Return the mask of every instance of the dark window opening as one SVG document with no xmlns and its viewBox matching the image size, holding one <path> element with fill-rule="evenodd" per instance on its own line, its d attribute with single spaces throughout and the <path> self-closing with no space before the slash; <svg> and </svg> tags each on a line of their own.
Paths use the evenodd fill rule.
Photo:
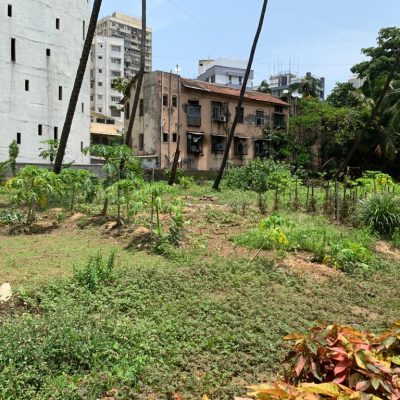
<svg viewBox="0 0 400 400">
<path fill-rule="evenodd" d="M 242 106 L 238 112 L 238 118 L 237 122 L 243 124 L 244 122 L 244 109 Z"/>
<path fill-rule="evenodd" d="M 284 106 L 274 106 L 274 111 L 277 113 L 282 113 L 284 112 L 283 107 Z"/>
<path fill-rule="evenodd" d="M 63 94 L 63 90 L 62 86 L 59 86 L 59 92 L 58 96 L 60 101 L 62 100 Z"/>
<path fill-rule="evenodd" d="M 85 22 L 84 20 L 83 22 L 83 40 L 85 40 L 86 29 Z"/>
<path fill-rule="evenodd" d="M 167 133 L 163 133 L 163 142 L 166 143 L 169 141 L 169 134 Z"/>
<path fill-rule="evenodd" d="M 278 113 L 274 113 L 273 118 L 273 122 L 274 128 L 279 129 L 285 128 L 285 119 L 283 114 Z"/>
<path fill-rule="evenodd" d="M 21 133 L 19 132 L 17 132 L 17 137 L 16 141 L 17 139 L 17 144 L 19 144 L 20 146 L 21 142 Z"/>
<path fill-rule="evenodd" d="M 52 49 L 48 48 L 46 50 L 46 55 L 48 58 L 51 54 L 51 50 Z"/>
<path fill-rule="evenodd" d="M 244 156 L 248 154 L 248 152 L 247 139 L 236 137 L 234 137 L 234 155 L 237 156 Z"/>
<path fill-rule="evenodd" d="M 81 110 L 83 114 L 85 110 L 84 106 L 84 104 L 82 101 L 81 106 Z"/>
<path fill-rule="evenodd" d="M 178 134 L 174 133 L 172 135 L 172 140 L 173 142 L 177 142 L 177 135 Z"/>
<path fill-rule="evenodd" d="M 143 151 L 144 149 L 144 134 L 139 134 L 139 151 Z"/>
<path fill-rule="evenodd" d="M 84 146 L 82 141 L 81 140 L 80 147 L 81 152 L 83 152 L 83 150 Z"/>
<path fill-rule="evenodd" d="M 10 4 L 8 4 L 8 17 L 12 17 L 12 5 Z"/>
<path fill-rule="evenodd" d="M 212 102 L 212 118 L 214 121 L 223 122 L 227 122 L 227 103 L 217 102 Z"/>
<path fill-rule="evenodd" d="M 38 136 L 42 136 L 42 126 L 40 123 L 38 126 Z"/>
<path fill-rule="evenodd" d="M 11 38 L 11 61 L 15 62 L 16 60 L 16 40 L 15 38 Z"/>
<path fill-rule="evenodd" d="M 188 153 L 195 154 L 202 154 L 203 150 L 203 135 L 202 135 L 190 133 L 187 136 L 187 149 Z"/>
<path fill-rule="evenodd" d="M 56 18 L 56 29 L 58 29 L 59 31 L 60 27 L 60 19 L 58 18 Z"/>
<path fill-rule="evenodd" d="M 169 98 L 168 100 L 168 95 L 164 94 L 163 97 L 163 106 L 168 106 L 168 102 Z"/>
<path fill-rule="evenodd" d="M 142 99 L 140 99 L 139 108 L 139 115 L 140 117 L 144 116 L 144 100 Z"/>
<path fill-rule="evenodd" d="M 225 150 L 226 144 L 226 137 L 220 136 L 212 136 L 212 143 L 211 152 L 214 154 L 223 154 Z"/>
<path fill-rule="evenodd" d="M 29 80 L 25 80 L 25 91 L 29 91 Z"/>
<path fill-rule="evenodd" d="M 54 140 L 58 140 L 58 127 L 54 127 Z"/>
<path fill-rule="evenodd" d="M 259 126 L 264 126 L 265 124 L 265 118 L 264 111 L 256 111 L 256 125 Z"/>
<path fill-rule="evenodd" d="M 263 158 L 268 156 L 268 144 L 267 140 L 255 140 L 254 154 L 256 158 L 257 157 Z"/>
<path fill-rule="evenodd" d="M 177 106 L 177 96 L 172 96 L 172 107 L 176 108 Z"/>
<path fill-rule="evenodd" d="M 187 125 L 200 127 L 201 125 L 201 106 L 200 106 L 198 101 L 189 100 L 187 108 Z"/>
</svg>

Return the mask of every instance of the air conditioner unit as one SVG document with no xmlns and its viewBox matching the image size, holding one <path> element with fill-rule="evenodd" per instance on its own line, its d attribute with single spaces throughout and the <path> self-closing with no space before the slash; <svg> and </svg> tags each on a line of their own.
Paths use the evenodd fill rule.
<svg viewBox="0 0 400 400">
<path fill-rule="evenodd" d="M 219 143 L 215 144 L 214 149 L 215 147 L 215 151 L 224 151 L 225 149 L 225 143 Z"/>
<path fill-rule="evenodd" d="M 227 117 L 224 115 L 220 115 L 215 119 L 220 122 L 225 122 L 223 123 L 227 122 Z"/>
</svg>

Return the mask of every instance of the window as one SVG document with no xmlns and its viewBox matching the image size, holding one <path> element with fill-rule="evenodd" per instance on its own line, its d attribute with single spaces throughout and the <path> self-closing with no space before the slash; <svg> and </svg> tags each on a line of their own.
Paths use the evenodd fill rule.
<svg viewBox="0 0 400 400">
<path fill-rule="evenodd" d="M 177 107 L 177 96 L 173 95 L 175 96 L 172 96 L 172 107 L 176 107 L 175 108 Z"/>
<path fill-rule="evenodd" d="M 201 125 L 201 106 L 200 106 L 198 101 L 193 100 L 189 100 L 187 108 L 187 125 L 200 127 Z"/>
<path fill-rule="evenodd" d="M 103 70 L 102 69 L 98 69 L 98 73 L 101 74 L 103 73 Z"/>
<path fill-rule="evenodd" d="M 58 140 L 58 127 L 54 127 L 54 140 Z"/>
<path fill-rule="evenodd" d="M 259 126 L 264 126 L 265 124 L 265 122 L 264 111 L 256 111 L 256 125 Z"/>
<path fill-rule="evenodd" d="M 62 86 L 59 86 L 59 91 L 58 96 L 60 101 L 62 100 L 63 94 L 63 90 Z"/>
<path fill-rule="evenodd" d="M 238 137 L 234 137 L 234 155 L 237 156 L 244 156 L 248 154 L 247 139 Z"/>
<path fill-rule="evenodd" d="M 212 109 L 212 117 L 214 121 L 222 122 L 226 122 L 227 120 L 227 105 L 226 103 L 218 102 L 213 102 L 211 103 Z"/>
<path fill-rule="evenodd" d="M 98 110 L 99 113 L 102 113 L 103 111 L 102 107 L 99 107 Z"/>
<path fill-rule="evenodd" d="M 116 64 L 121 64 L 121 59 L 119 58 L 111 58 L 111 63 Z"/>
<path fill-rule="evenodd" d="M 120 118 L 121 116 L 121 110 L 113 107 L 112 109 L 111 107 L 111 116 Z"/>
<path fill-rule="evenodd" d="M 128 102 L 125 106 L 125 119 L 128 120 L 129 120 L 130 116 L 130 105 Z"/>
<path fill-rule="evenodd" d="M 103 99 L 103 95 L 102 94 L 98 94 L 97 96 L 98 100 L 102 100 Z"/>
<path fill-rule="evenodd" d="M 211 77 L 211 83 L 215 83 L 215 75 L 214 75 L 212 76 Z"/>
<path fill-rule="evenodd" d="M 81 106 L 81 112 L 84 113 L 85 111 L 84 104 L 82 101 Z"/>
<path fill-rule="evenodd" d="M 46 50 L 46 55 L 48 58 L 51 54 L 51 50 L 52 49 L 48 48 Z"/>
<path fill-rule="evenodd" d="M 273 122 L 274 128 L 280 129 L 285 127 L 285 122 L 284 115 L 279 113 L 274 113 L 273 118 Z"/>
<path fill-rule="evenodd" d="M 119 77 L 121 76 L 121 72 L 120 71 L 116 71 L 114 70 L 112 71 L 111 72 L 111 76 L 114 77 Z"/>
<path fill-rule="evenodd" d="M 29 80 L 25 80 L 25 91 L 29 91 Z"/>
<path fill-rule="evenodd" d="M 99 55 L 98 58 L 100 60 L 103 58 L 102 55 Z"/>
<path fill-rule="evenodd" d="M 163 142 L 166 143 L 169 141 L 169 134 L 167 133 L 163 133 Z"/>
<path fill-rule="evenodd" d="M 16 137 L 17 144 L 19 144 L 20 146 L 21 142 L 21 133 L 19 132 L 17 132 L 17 139 Z"/>
<path fill-rule="evenodd" d="M 40 123 L 38 126 L 38 136 L 42 136 L 42 126 Z"/>
<path fill-rule="evenodd" d="M 255 157 L 261 157 L 259 158 L 267 157 L 268 153 L 268 144 L 267 140 L 258 140 L 256 139 L 254 143 L 254 153 Z"/>
<path fill-rule="evenodd" d="M 144 100 L 142 99 L 140 99 L 139 108 L 139 115 L 141 118 L 144 114 Z"/>
<path fill-rule="evenodd" d="M 169 98 L 168 100 L 168 95 L 164 94 L 163 97 L 163 106 L 168 106 L 168 102 Z"/>
<path fill-rule="evenodd" d="M 58 18 L 56 18 L 56 29 L 59 30 L 60 28 L 60 19 Z"/>
<path fill-rule="evenodd" d="M 214 135 L 212 135 L 211 150 L 212 153 L 215 154 L 223 154 L 225 150 L 226 144 L 226 137 Z"/>
<path fill-rule="evenodd" d="M 143 151 L 144 149 L 144 134 L 139 134 L 139 151 Z"/>
<path fill-rule="evenodd" d="M 85 40 L 86 30 L 85 21 L 83 21 L 83 40 Z"/>
<path fill-rule="evenodd" d="M 82 153 L 83 151 L 84 146 L 82 140 L 80 143 L 80 149 Z"/>
<path fill-rule="evenodd" d="M 238 112 L 238 121 L 236 122 L 243 124 L 244 120 L 244 109 L 242 106 L 241 108 Z"/>
<path fill-rule="evenodd" d="M 274 106 L 274 111 L 277 113 L 283 113 L 284 109 L 283 111 L 283 106 Z"/>
<path fill-rule="evenodd" d="M 198 134 L 194 133 L 188 133 L 187 138 L 187 152 L 193 154 L 201 154 L 203 151 L 203 135 Z"/>
<path fill-rule="evenodd" d="M 121 52 L 121 47 L 119 46 L 111 45 L 111 50 L 115 52 Z"/>
<path fill-rule="evenodd" d="M 232 75 L 229 75 L 229 83 L 232 83 L 233 77 Z"/>
<path fill-rule="evenodd" d="M 111 101 L 114 102 L 120 102 L 121 98 L 117 96 L 111 96 Z"/>
<path fill-rule="evenodd" d="M 10 4 L 8 4 L 8 17 L 12 17 L 12 5 Z"/>
<path fill-rule="evenodd" d="M 239 77 L 239 84 L 242 84 L 243 80 L 243 78 L 241 77 Z"/>
<path fill-rule="evenodd" d="M 15 38 L 11 38 L 11 61 L 15 62 L 16 60 L 16 40 Z"/>
<path fill-rule="evenodd" d="M 173 142 L 177 142 L 177 133 L 173 133 L 172 136 L 172 140 Z"/>
<path fill-rule="evenodd" d="M 98 86 L 101 87 L 103 86 L 102 82 L 98 81 Z"/>
</svg>

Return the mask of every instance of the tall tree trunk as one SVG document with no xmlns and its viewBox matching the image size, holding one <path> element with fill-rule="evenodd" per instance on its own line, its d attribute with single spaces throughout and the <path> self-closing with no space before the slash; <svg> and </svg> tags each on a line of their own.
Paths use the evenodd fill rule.
<svg viewBox="0 0 400 400">
<path fill-rule="evenodd" d="M 56 174 L 60 173 L 72 124 L 76 108 L 86 69 L 97 24 L 99 14 L 102 2 L 102 0 L 94 0 L 94 2 L 87 34 L 86 36 L 81 58 L 76 75 L 73 89 L 71 95 L 63 128 L 54 165 L 53 169 Z"/>
<path fill-rule="evenodd" d="M 347 156 L 340 166 L 337 172 L 335 177 L 338 178 L 341 173 L 348 165 L 354 155 L 355 151 L 361 143 L 364 136 L 365 131 L 372 125 L 379 112 L 385 97 L 388 91 L 395 74 L 398 70 L 400 65 L 400 49 L 399 47 L 396 57 L 386 81 L 383 89 L 373 109 L 364 129 L 359 132 L 354 141 L 352 147 Z"/>
<path fill-rule="evenodd" d="M 133 142 L 132 133 L 139 103 L 141 91 L 142 86 L 144 77 L 145 69 L 146 43 L 147 26 L 147 9 L 146 0 L 142 0 L 142 28 L 141 47 L 140 64 L 140 68 L 136 76 L 137 80 L 135 94 L 130 116 L 128 127 L 125 133 L 125 144 L 132 148 Z"/>
<path fill-rule="evenodd" d="M 171 173 L 169 180 L 168 185 L 173 186 L 175 182 L 176 178 L 176 174 L 177 172 L 180 154 L 180 134 L 177 139 L 177 144 L 176 151 L 174 157 Z"/>
<path fill-rule="evenodd" d="M 258 42 L 262 29 L 268 4 L 268 0 L 263 0 L 263 5 L 257 30 L 253 43 L 248 63 L 243 82 L 235 114 L 235 116 L 227 141 L 220 169 L 217 177 L 213 185 L 214 190 L 218 190 L 221 181 L 223 177 L 224 172 L 229 155 L 230 148 L 233 140 L 239 116 L 243 102 L 247 86 L 248 81 L 250 74 Z"/>
</svg>

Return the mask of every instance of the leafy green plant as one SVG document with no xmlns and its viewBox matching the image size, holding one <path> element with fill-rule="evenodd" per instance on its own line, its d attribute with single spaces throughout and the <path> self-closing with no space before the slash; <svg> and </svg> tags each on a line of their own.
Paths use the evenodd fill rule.
<svg viewBox="0 0 400 400">
<path fill-rule="evenodd" d="M 15 178 L 16 174 L 16 161 L 18 157 L 19 153 L 19 147 L 16 141 L 14 139 L 9 146 L 9 158 L 8 162 L 12 172 L 12 174 Z"/>
<path fill-rule="evenodd" d="M 43 148 L 39 148 L 40 154 L 39 152 L 39 157 L 43 158 L 43 160 L 45 160 L 49 159 L 51 165 L 53 165 L 53 163 L 57 154 L 58 147 L 59 143 L 59 141 L 55 139 L 49 139 L 47 140 L 41 142 L 41 143 L 46 146 Z"/>
<path fill-rule="evenodd" d="M 385 238 L 391 238 L 396 228 L 400 228 L 400 200 L 398 197 L 388 193 L 379 193 L 370 196 L 360 202 L 358 210 L 358 220 L 366 226 L 370 227 L 372 231 L 380 235 Z"/>
<path fill-rule="evenodd" d="M 34 218 L 34 211 L 37 203 L 45 204 L 49 195 L 55 193 L 62 193 L 62 186 L 61 181 L 58 176 L 51 171 L 33 166 L 26 166 L 19 171 L 16 177 L 7 182 L 6 187 L 10 190 L 17 191 L 15 198 L 18 204 L 27 203 L 28 205 L 28 211 L 26 223 L 29 227 L 32 223 Z"/>
<path fill-rule="evenodd" d="M 7 210 L 0 210 L 0 226 L 3 225 L 13 225 L 18 224 L 22 222 L 24 218 L 23 214 L 17 210 L 11 209 Z"/>
<path fill-rule="evenodd" d="M 112 281 L 114 277 L 114 271 L 113 273 L 115 262 L 115 251 L 113 251 L 107 259 L 103 259 L 103 258 L 100 252 L 95 256 L 90 257 L 86 264 L 79 268 L 75 268 L 73 278 L 78 284 L 86 288 L 91 292 L 95 292 L 101 285 L 106 284 Z"/>
</svg>

